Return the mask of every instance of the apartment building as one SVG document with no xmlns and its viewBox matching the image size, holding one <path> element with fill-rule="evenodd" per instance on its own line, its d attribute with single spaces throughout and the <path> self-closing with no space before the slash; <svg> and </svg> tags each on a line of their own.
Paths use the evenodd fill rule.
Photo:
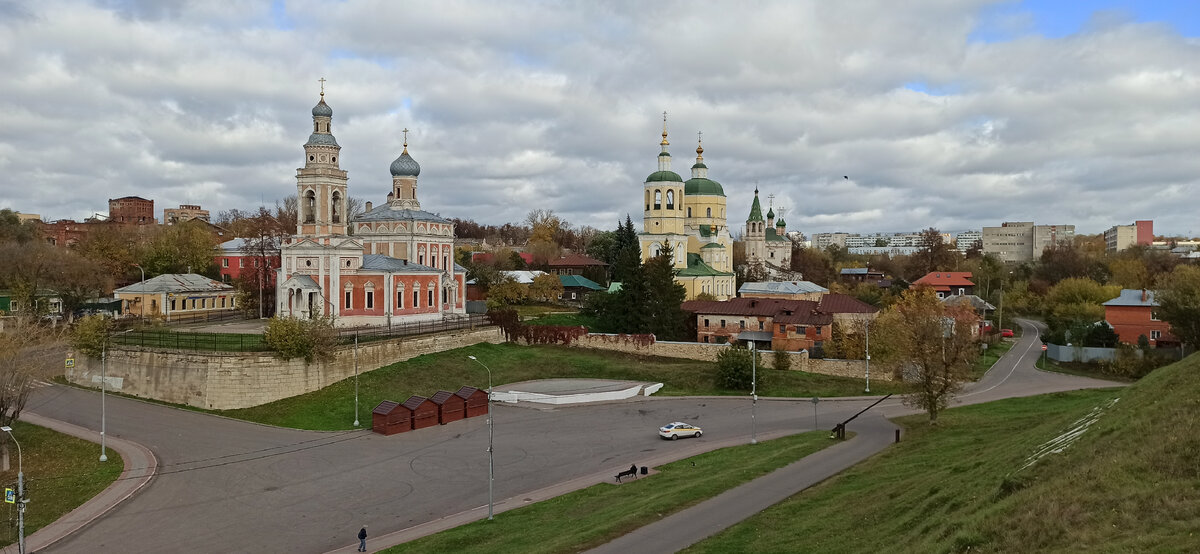
<svg viewBox="0 0 1200 554">
<path fill-rule="evenodd" d="M 1151 246 L 1154 241 L 1153 220 L 1140 220 L 1128 225 L 1113 226 L 1104 232 L 1107 252 L 1118 252 L 1135 245 Z"/>
<path fill-rule="evenodd" d="M 1074 237 L 1075 225 L 1036 225 L 1032 222 L 1004 222 L 1000 227 L 983 227 L 982 232 L 983 250 L 985 254 L 992 254 L 1007 262 L 1026 262 L 1036 260 L 1046 248 L 1054 245 L 1071 244 Z"/>
</svg>

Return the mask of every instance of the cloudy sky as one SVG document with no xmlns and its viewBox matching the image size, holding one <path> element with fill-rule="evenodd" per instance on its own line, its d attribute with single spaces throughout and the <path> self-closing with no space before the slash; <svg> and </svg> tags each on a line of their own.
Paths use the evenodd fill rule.
<svg viewBox="0 0 1200 554">
<path fill-rule="evenodd" d="M 640 220 L 642 181 L 655 167 L 665 109 L 675 170 L 687 178 L 699 131 L 703 131 L 705 161 L 728 197 L 731 228 L 741 229 L 756 185 L 785 209 L 790 230 L 855 232 L 978 228 L 1010 219 L 1074 225 L 1090 234 L 1138 219 L 1154 219 L 1156 233 L 1200 235 L 1200 2 L 1106 1 L 881 0 L 746 2 L 410 2 L 393 0 L 250 2 L 0 0 L 0 206 L 59 220 L 106 212 L 108 199 L 133 194 L 153 199 L 157 210 L 190 202 L 214 211 L 252 208 L 292 194 L 322 76 L 352 195 L 379 203 L 390 189 L 389 163 L 401 152 L 402 128 L 410 128 L 409 151 L 422 166 L 419 197 L 428 211 L 495 224 L 520 221 L 531 208 L 550 208 L 572 223 L 610 229 L 628 213 Z"/>
</svg>

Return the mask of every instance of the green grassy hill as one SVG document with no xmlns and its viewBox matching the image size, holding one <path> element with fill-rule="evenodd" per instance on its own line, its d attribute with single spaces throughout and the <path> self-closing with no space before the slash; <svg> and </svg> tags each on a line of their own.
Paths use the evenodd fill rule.
<svg viewBox="0 0 1200 554">
<path fill-rule="evenodd" d="M 1126 389 L 1064 393 L 958 408 L 943 413 L 940 428 L 930 428 L 921 415 L 900 420 L 909 428 L 906 440 L 872 459 L 688 550 L 701 552 L 1200 552 L 1200 355 L 1196 355 L 1158 370 Z"/>
</svg>

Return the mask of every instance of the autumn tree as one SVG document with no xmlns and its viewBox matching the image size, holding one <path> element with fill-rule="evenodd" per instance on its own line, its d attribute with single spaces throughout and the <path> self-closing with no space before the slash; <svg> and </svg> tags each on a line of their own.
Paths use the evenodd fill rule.
<svg viewBox="0 0 1200 554">
<path fill-rule="evenodd" d="M 558 300 L 564 292 L 564 288 L 558 276 L 550 274 L 542 274 L 534 278 L 528 288 L 528 298 L 533 301 L 538 302 L 552 302 Z"/>
<path fill-rule="evenodd" d="M 910 260 L 909 277 L 915 279 L 931 272 L 952 269 L 958 254 L 944 239 L 940 231 L 932 227 L 921 231 L 918 241 L 919 249 L 912 255 Z"/>
<path fill-rule="evenodd" d="M 7 208 L 0 209 L 0 242 L 16 242 L 22 244 L 29 242 L 37 235 L 36 227 L 34 222 L 25 222 L 21 221 L 18 213 Z"/>
<path fill-rule="evenodd" d="M 1105 286 L 1086 278 L 1067 278 L 1052 287 L 1046 295 L 1044 302 L 1043 314 L 1051 331 L 1050 336 L 1057 340 L 1068 340 L 1081 341 L 1088 333 L 1091 326 L 1105 317 L 1103 303 L 1119 295 L 1120 286 Z"/>
<path fill-rule="evenodd" d="M 145 270 L 147 278 L 161 274 L 192 273 L 215 277 L 217 273 L 214 261 L 217 253 L 213 237 L 205 227 L 187 222 L 179 224 L 160 227 L 146 238 L 138 252 L 138 262 Z"/>
<path fill-rule="evenodd" d="M 936 424 L 938 416 L 947 406 L 967 378 L 969 369 L 979 354 L 975 332 L 978 322 L 977 316 L 968 308 L 946 307 L 930 287 L 919 287 L 906 291 L 898 302 L 882 314 L 872 326 L 880 340 L 872 342 L 872 356 L 884 365 L 900 373 L 915 385 L 915 391 L 904 399 L 906 404 L 926 411 L 929 415 L 931 424 Z"/>
<path fill-rule="evenodd" d="M 1180 265 L 1174 271 L 1160 279 L 1154 300 L 1159 304 L 1158 312 L 1161 319 L 1170 323 L 1172 334 L 1194 349 L 1200 346 L 1200 267 Z"/>
<path fill-rule="evenodd" d="M 51 328 L 41 325 L 34 317 L 15 317 L 5 324 L 7 328 L 0 336 L 0 425 L 11 426 L 20 416 L 36 381 L 48 380 L 59 372 L 67 352 L 67 343 L 61 327 Z"/>
<path fill-rule="evenodd" d="M 818 249 L 797 247 L 792 250 L 790 262 L 790 269 L 803 275 L 804 279 L 821 286 L 827 287 L 837 279 L 832 258 L 827 252 Z"/>
<path fill-rule="evenodd" d="M 513 278 L 509 276 L 502 276 L 498 282 L 492 283 L 488 290 L 487 306 L 489 310 L 496 310 L 513 305 L 522 303 L 526 300 L 528 290 L 526 285 L 518 282 Z"/>
</svg>

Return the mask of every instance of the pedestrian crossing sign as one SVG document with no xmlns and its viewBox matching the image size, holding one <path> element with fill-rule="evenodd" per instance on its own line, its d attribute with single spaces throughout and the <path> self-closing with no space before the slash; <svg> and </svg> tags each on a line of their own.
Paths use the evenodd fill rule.
<svg viewBox="0 0 1200 554">
<path fill-rule="evenodd" d="M 14 489 L 10 488 L 5 488 L 5 503 L 15 504 L 15 493 Z"/>
<path fill-rule="evenodd" d="M 73 358 L 66 358 L 65 363 L 65 367 L 69 369 L 69 368 L 73 368 L 75 365 L 75 359 Z"/>
</svg>

